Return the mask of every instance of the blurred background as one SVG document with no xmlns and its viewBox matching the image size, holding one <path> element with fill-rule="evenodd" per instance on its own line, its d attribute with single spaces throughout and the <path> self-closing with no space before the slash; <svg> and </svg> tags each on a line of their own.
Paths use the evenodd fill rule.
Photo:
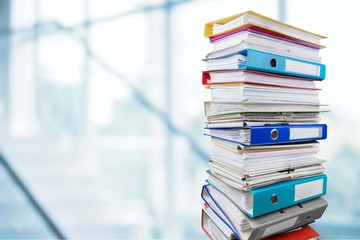
<svg viewBox="0 0 360 240">
<path fill-rule="evenodd" d="M 207 162 L 211 147 L 209 139 L 203 136 L 203 101 L 210 99 L 209 92 L 201 86 L 201 72 L 205 66 L 201 60 L 211 49 L 210 43 L 203 35 L 204 24 L 209 21 L 251 9 L 262 14 L 329 37 L 323 44 L 328 47 L 322 51 L 323 62 L 327 65 L 327 79 L 318 86 L 323 89 L 320 95 L 322 102 L 329 104 L 332 112 L 323 114 L 323 122 L 328 124 L 328 140 L 321 142 L 320 157 L 327 160 L 326 169 L 329 178 L 327 199 L 329 206 L 324 216 L 312 225 L 324 239 L 360 239 L 360 80 L 358 74 L 360 49 L 358 24 L 360 20 L 357 1 L 346 0 L 340 1 L 229 0 L 0 0 L 0 238 L 81 238 L 124 239 L 134 238 L 151 239 L 207 239 L 200 227 L 201 200 L 200 191 L 206 177 Z"/>
</svg>

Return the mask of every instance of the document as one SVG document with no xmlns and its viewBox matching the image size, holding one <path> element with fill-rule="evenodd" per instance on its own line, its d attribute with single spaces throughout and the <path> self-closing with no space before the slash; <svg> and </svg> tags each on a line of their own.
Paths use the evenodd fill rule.
<svg viewBox="0 0 360 240">
<path fill-rule="evenodd" d="M 210 169 L 212 169 L 207 172 L 212 175 L 228 185 L 234 188 L 245 191 L 288 180 L 306 177 L 323 174 L 325 170 L 323 164 L 327 161 L 319 159 L 314 160 L 313 163 L 299 163 L 289 166 L 281 168 L 277 168 L 277 166 L 272 167 L 268 167 L 260 170 L 254 171 L 244 171 L 241 169 L 235 168 L 230 165 L 215 160 L 217 159 L 213 159 L 209 161 Z"/>
<path fill-rule="evenodd" d="M 308 103 L 301 100 L 297 102 L 295 101 L 279 101 L 274 100 L 270 101 L 248 101 L 230 102 L 204 101 L 205 115 L 207 117 L 225 115 L 231 114 L 235 114 L 248 113 L 265 113 L 284 113 L 286 116 L 286 113 L 297 113 L 295 112 L 304 113 L 316 113 L 328 111 L 328 110 L 323 108 L 327 106 L 327 105 L 316 103 Z"/>
<path fill-rule="evenodd" d="M 263 145 L 247 146 L 237 143 L 220 139 L 216 138 L 211 138 L 211 142 L 215 145 L 236 153 L 259 152 L 277 151 L 290 150 L 294 150 L 298 149 L 299 150 L 311 148 L 319 149 L 320 143 L 316 141 L 307 142 L 301 143 L 290 143 L 286 144 L 270 145 Z"/>
<path fill-rule="evenodd" d="M 226 38 L 222 38 L 218 40 L 212 42 L 213 47 L 213 51 L 207 54 L 206 57 L 207 59 L 220 57 L 232 54 L 248 48 L 260 51 L 302 59 L 317 62 L 321 61 L 319 54 L 320 50 L 286 40 L 278 39 L 267 36 L 263 34 L 259 34 L 248 30 L 234 34 L 230 37 Z"/>
<path fill-rule="evenodd" d="M 216 102 L 260 102 L 260 101 L 267 102 L 281 101 L 288 102 L 302 102 L 308 104 L 320 104 L 319 93 L 315 90 L 306 89 L 284 88 L 261 85 L 242 84 L 244 85 L 231 86 L 215 85 L 210 86 L 212 100 Z"/>
</svg>

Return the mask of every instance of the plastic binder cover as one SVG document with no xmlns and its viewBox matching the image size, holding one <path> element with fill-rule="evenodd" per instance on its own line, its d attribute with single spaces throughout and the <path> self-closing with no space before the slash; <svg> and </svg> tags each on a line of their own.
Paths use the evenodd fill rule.
<svg viewBox="0 0 360 240">
<path fill-rule="evenodd" d="M 260 239 L 308 224 L 321 217 L 327 206 L 327 202 L 321 197 L 292 206 L 281 210 L 266 214 L 256 218 L 250 218 L 245 214 L 225 196 L 209 185 L 204 185 L 201 194 L 203 199 L 213 212 L 215 216 L 221 220 L 234 234 L 239 239 L 245 240 Z"/>
</svg>

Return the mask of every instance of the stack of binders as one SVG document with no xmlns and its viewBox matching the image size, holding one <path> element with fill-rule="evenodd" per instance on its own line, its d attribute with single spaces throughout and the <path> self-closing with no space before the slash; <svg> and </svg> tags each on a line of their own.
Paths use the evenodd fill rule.
<svg viewBox="0 0 360 240">
<path fill-rule="evenodd" d="M 327 206 L 327 202 L 322 198 L 326 193 L 327 179 L 323 165 L 326 161 L 318 158 L 319 141 L 327 138 L 327 125 L 320 123 L 324 105 L 320 103 L 317 83 L 325 78 L 325 65 L 321 63 L 320 50 L 325 47 L 319 44 L 324 37 L 275 20 L 251 11 L 247 11 L 239 14 L 210 22 L 205 25 L 205 36 L 209 38 L 214 50 L 203 59 L 207 67 L 202 76 L 202 83 L 211 93 L 211 101 L 204 102 L 206 115 L 205 133 L 212 141 L 213 147 L 209 162 L 208 177 L 201 193 L 204 204 L 202 211 L 202 229 L 212 239 L 311 239 L 320 236 L 308 225 L 321 217 Z"/>
</svg>

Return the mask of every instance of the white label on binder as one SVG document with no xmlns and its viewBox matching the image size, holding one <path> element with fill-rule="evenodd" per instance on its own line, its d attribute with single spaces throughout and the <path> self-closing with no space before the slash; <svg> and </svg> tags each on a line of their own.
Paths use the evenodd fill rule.
<svg viewBox="0 0 360 240">
<path fill-rule="evenodd" d="M 318 138 L 322 137 L 322 129 L 321 127 L 307 128 L 301 128 L 297 127 L 299 128 L 290 128 L 290 134 L 289 139 L 292 140 L 301 139 Z"/>
<path fill-rule="evenodd" d="M 295 186 L 295 194 L 294 201 L 297 201 L 310 197 L 320 194 L 323 192 L 323 179 L 320 179 L 315 181 L 299 184 Z"/>
<path fill-rule="evenodd" d="M 294 217 L 294 218 L 274 224 L 266 228 L 264 232 L 261 237 L 263 237 L 271 235 L 275 233 L 284 230 L 282 229 L 287 229 L 293 227 L 295 224 L 298 218 L 299 217 Z"/>
<path fill-rule="evenodd" d="M 320 76 L 320 66 L 313 64 L 302 62 L 286 59 L 285 62 L 285 71 L 292 72 L 294 72 L 306 74 L 318 76 Z"/>
</svg>

